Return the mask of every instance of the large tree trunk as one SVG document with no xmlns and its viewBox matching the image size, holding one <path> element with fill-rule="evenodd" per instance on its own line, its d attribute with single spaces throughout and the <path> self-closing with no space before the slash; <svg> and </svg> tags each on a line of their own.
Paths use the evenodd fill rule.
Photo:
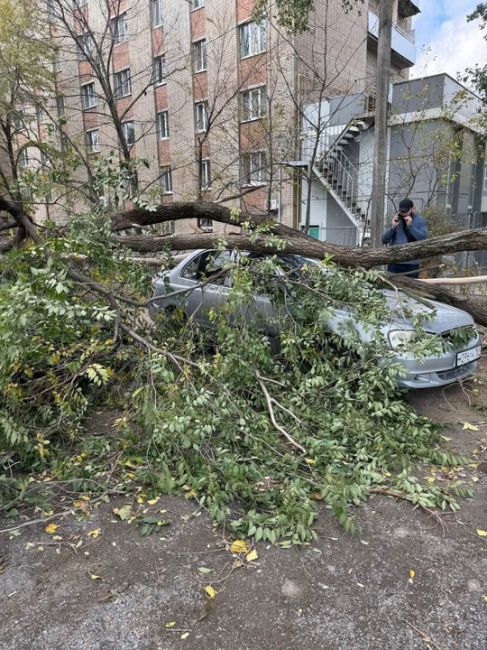
<svg viewBox="0 0 487 650">
<path fill-rule="evenodd" d="M 425 259 L 440 254 L 449 254 L 457 252 L 487 249 L 487 230 L 473 230 L 450 234 L 415 243 L 381 249 L 356 248 L 340 246 L 315 240 L 300 232 L 276 223 L 264 216 L 256 216 L 238 212 L 220 204 L 200 203 L 176 203 L 158 206 L 155 212 L 140 208 L 112 215 L 112 228 L 115 240 L 136 251 L 144 253 L 166 250 L 188 250 L 217 247 L 224 238 L 228 246 L 260 252 L 284 251 L 316 258 L 332 255 L 335 263 L 350 268 L 357 267 L 368 268 L 393 262 L 402 262 L 414 259 Z M 481 297 L 473 297 L 453 292 L 441 285 L 426 285 L 422 281 L 391 275 L 388 279 L 399 287 L 419 293 L 425 297 L 448 303 L 469 312 L 479 324 L 487 326 L 487 301 Z M 228 225 L 230 231 L 225 234 L 207 233 L 170 236 L 145 235 L 139 236 L 126 236 L 118 233 L 133 226 L 142 227 L 172 221 L 206 218 Z M 18 225 L 25 228 L 35 242 L 41 239 L 30 218 L 9 201 L 0 198 L 0 208 L 10 213 L 15 219 Z M 261 229 L 257 236 L 256 229 Z"/>
<path fill-rule="evenodd" d="M 369 268 L 393 262 L 398 263 L 416 259 L 426 259 L 440 254 L 444 255 L 457 252 L 487 249 L 487 230 L 483 229 L 458 232 L 404 245 L 374 249 L 341 246 L 316 240 L 300 232 L 269 220 L 264 216 L 256 216 L 233 211 L 221 205 L 206 203 L 175 203 L 168 205 L 159 206 L 154 212 L 139 208 L 112 216 L 112 228 L 115 233 L 134 226 L 147 226 L 165 222 L 185 219 L 206 218 L 235 227 L 234 231 L 227 234 L 207 233 L 170 236 L 124 236 L 116 239 L 133 250 L 141 252 L 154 252 L 160 250 L 187 250 L 214 247 L 225 238 L 229 245 L 259 252 L 268 252 L 274 250 L 282 250 L 281 246 L 272 241 L 265 233 L 256 238 L 254 230 L 268 224 L 268 233 L 277 236 L 284 241 L 284 251 L 317 258 L 332 254 L 335 262 L 342 266 Z M 244 226 L 244 231 L 240 233 L 240 226 Z"/>
</svg>

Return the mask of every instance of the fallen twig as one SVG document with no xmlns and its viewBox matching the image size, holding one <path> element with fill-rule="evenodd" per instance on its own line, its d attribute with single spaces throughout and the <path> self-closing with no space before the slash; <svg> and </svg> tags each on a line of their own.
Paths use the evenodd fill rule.
<svg viewBox="0 0 487 650">
<path fill-rule="evenodd" d="M 295 447 L 300 450 L 303 454 L 307 453 L 306 449 L 295 440 L 282 426 L 277 423 L 273 407 L 273 403 L 278 404 L 275 399 L 271 397 L 263 381 L 262 377 L 256 369 L 255 373 L 259 384 L 264 394 L 268 408 L 270 417 L 273 424 L 276 429 Z M 286 408 L 285 410 L 289 413 Z"/>
</svg>

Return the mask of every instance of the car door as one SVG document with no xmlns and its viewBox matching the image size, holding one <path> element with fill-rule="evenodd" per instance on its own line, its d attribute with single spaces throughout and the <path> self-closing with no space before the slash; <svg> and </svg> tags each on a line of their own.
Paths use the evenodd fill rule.
<svg viewBox="0 0 487 650">
<path fill-rule="evenodd" d="M 194 289 L 187 294 L 185 310 L 188 317 L 194 316 L 204 327 L 210 324 L 209 313 L 211 309 L 218 309 L 226 302 L 230 290 L 228 265 L 232 255 L 230 251 L 205 251 L 198 256 L 192 259 L 190 263 L 181 271 L 181 280 L 194 285 Z"/>
</svg>

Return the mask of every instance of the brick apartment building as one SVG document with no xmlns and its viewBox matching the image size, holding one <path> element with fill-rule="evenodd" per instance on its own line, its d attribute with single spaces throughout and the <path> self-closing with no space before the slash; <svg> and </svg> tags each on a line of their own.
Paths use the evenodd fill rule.
<svg viewBox="0 0 487 650">
<path fill-rule="evenodd" d="M 72 146 L 83 160 L 78 173 L 80 181 L 87 180 L 99 157 L 116 151 L 122 160 L 146 160 L 138 169 L 138 190 L 155 202 L 208 199 L 250 211 L 271 211 L 275 218 L 290 226 L 299 227 L 303 211 L 302 171 L 297 163 L 303 158 L 303 121 L 306 106 L 338 96 L 364 94 L 373 110 L 378 28 L 378 0 L 371 0 L 346 13 L 340 0 L 317 0 L 306 33 L 291 38 L 272 18 L 259 23 L 252 21 L 253 0 L 44 0 L 47 26 L 58 53 L 55 64 L 56 96 L 49 110 L 36 112 L 35 129 L 40 140 L 56 137 L 45 125 L 54 119 L 61 119 L 62 147 Z M 405 80 L 416 59 L 412 19 L 420 9 L 410 0 L 395 0 L 391 66 L 393 80 Z M 60 220 L 67 217 L 58 205 L 40 205 L 39 214 Z M 30 157 L 26 148 L 25 165 L 46 163 L 35 150 Z M 212 229 L 212 222 L 183 226 L 192 229 Z"/>
</svg>

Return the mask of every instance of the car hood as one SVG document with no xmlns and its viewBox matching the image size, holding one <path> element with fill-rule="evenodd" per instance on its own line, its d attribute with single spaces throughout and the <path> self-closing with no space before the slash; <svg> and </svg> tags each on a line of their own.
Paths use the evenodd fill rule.
<svg viewBox="0 0 487 650">
<path fill-rule="evenodd" d="M 385 290 L 384 293 L 388 305 L 392 311 L 395 318 L 394 325 L 407 328 L 414 326 L 409 318 L 405 318 L 402 311 L 406 309 L 411 310 L 416 314 L 421 312 L 428 313 L 432 310 L 436 311 L 433 319 L 424 323 L 423 329 L 428 332 L 441 334 L 457 328 L 474 325 L 474 320 L 470 315 L 464 311 L 448 305 L 434 301 L 428 300 L 421 302 L 402 293 L 397 293 L 391 290 Z"/>
</svg>

